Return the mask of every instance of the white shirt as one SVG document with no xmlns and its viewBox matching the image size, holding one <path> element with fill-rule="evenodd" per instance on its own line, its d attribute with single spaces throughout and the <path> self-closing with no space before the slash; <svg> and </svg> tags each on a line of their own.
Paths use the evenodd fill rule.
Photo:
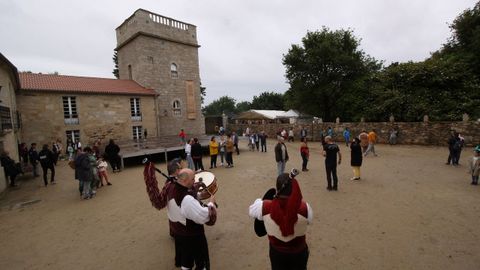
<svg viewBox="0 0 480 270">
<path fill-rule="evenodd" d="M 259 220 L 263 220 L 263 200 L 259 198 L 254 201 L 254 202 L 249 208 L 249 216 L 253 218 L 255 218 Z M 308 224 L 311 224 L 313 220 L 313 213 L 312 209 L 308 203 L 306 203 L 307 207 L 307 218 Z"/>
<path fill-rule="evenodd" d="M 187 155 L 191 155 L 191 146 L 188 142 L 185 146 L 185 152 Z"/>
<path fill-rule="evenodd" d="M 169 220 L 173 222 L 179 222 L 186 226 L 186 219 L 189 219 L 193 221 L 198 224 L 204 224 L 210 220 L 208 207 L 202 207 L 199 202 L 190 195 L 186 195 L 183 199 L 181 203 L 181 207 L 178 206 L 173 198 L 168 203 L 167 207 Z M 213 203 L 209 202 L 208 205 L 209 206 L 215 207 Z"/>
</svg>

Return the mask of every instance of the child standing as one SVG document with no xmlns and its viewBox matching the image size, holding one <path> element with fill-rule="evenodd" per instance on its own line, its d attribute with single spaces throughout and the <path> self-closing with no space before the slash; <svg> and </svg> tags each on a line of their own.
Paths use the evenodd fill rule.
<svg viewBox="0 0 480 270">
<path fill-rule="evenodd" d="M 104 186 L 103 181 L 104 179 L 107 185 L 112 185 L 108 180 L 107 170 L 108 166 L 108 164 L 105 160 L 104 156 L 101 156 L 99 160 L 97 161 L 98 175 L 100 179 L 101 186 Z"/>
<path fill-rule="evenodd" d="M 474 185 L 478 185 L 479 176 L 480 172 L 480 147 L 476 147 L 474 151 L 474 155 L 470 161 L 469 171 L 472 177 L 472 181 L 471 184 Z"/>
</svg>

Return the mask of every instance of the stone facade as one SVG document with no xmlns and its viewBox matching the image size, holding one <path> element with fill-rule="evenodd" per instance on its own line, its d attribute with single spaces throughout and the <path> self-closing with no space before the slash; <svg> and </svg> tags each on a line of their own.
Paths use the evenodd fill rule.
<svg viewBox="0 0 480 270">
<path fill-rule="evenodd" d="M 19 162 L 18 145 L 18 120 L 16 117 L 16 111 L 17 109 L 15 92 L 18 87 L 18 76 L 16 68 L 0 53 L 0 98 L 2 110 L 9 110 L 10 114 L 10 118 L 4 116 L 3 111 L 0 117 L 1 120 L 0 125 L 0 151 L 8 151 L 11 158 L 16 161 Z M 8 183 L 2 167 L 0 174 L 0 192 L 4 191 L 8 184 Z"/>
<path fill-rule="evenodd" d="M 79 130 L 81 145 L 91 144 L 97 139 L 102 139 L 105 145 L 109 139 L 122 140 L 133 140 L 133 126 L 141 126 L 142 130 L 147 129 L 149 136 L 157 137 L 155 96 L 114 95 L 98 94 L 81 94 L 69 92 L 62 93 L 52 92 L 21 90 L 17 96 L 17 102 L 22 118 L 22 141 L 28 144 L 35 142 L 39 145 L 50 144 L 57 138 L 61 139 L 64 146 L 66 145 L 67 131 Z M 63 97 L 75 97 L 78 116 L 78 124 L 67 123 L 64 119 Z M 135 122 L 131 116 L 130 98 L 139 98 L 142 117 Z"/>
<path fill-rule="evenodd" d="M 332 127 L 336 135 L 335 140 L 341 142 L 343 141 L 343 132 L 347 126 L 355 137 L 363 130 L 369 131 L 375 129 L 378 136 L 379 143 L 388 143 L 389 133 L 395 126 L 399 131 L 398 144 L 405 144 L 428 145 L 436 145 L 440 146 L 445 145 L 452 129 L 458 132 L 465 138 L 466 146 L 471 146 L 480 144 L 480 121 L 444 122 L 426 122 L 372 122 L 336 123 L 332 122 L 316 123 L 308 122 L 292 124 L 269 123 L 261 124 L 238 124 L 232 123 L 228 124 L 227 129 L 233 131 L 243 133 L 248 126 L 251 130 L 258 131 L 265 131 L 270 138 L 275 138 L 278 131 L 284 128 L 288 131 L 292 127 L 296 138 L 299 138 L 300 131 L 302 127 L 306 127 L 308 132 L 308 139 L 315 141 L 320 141 L 320 131 L 326 131 L 328 127 Z"/>
<path fill-rule="evenodd" d="M 158 110 L 159 135 L 176 135 L 182 127 L 189 134 L 205 134 L 205 122 L 201 110 L 200 82 L 199 71 L 198 46 L 195 26 L 140 9 L 129 18 L 116 29 L 119 71 L 120 79 L 132 79 L 144 87 L 153 89 L 159 94 L 157 98 Z M 171 70 L 174 64 L 176 71 Z"/>
</svg>

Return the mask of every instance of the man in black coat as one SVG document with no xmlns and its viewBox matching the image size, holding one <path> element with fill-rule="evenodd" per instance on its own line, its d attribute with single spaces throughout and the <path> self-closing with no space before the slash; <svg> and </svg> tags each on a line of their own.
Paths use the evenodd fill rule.
<svg viewBox="0 0 480 270">
<path fill-rule="evenodd" d="M 204 168 L 202 160 L 202 147 L 198 140 L 198 138 L 194 138 L 194 142 L 191 148 L 191 155 L 193 160 L 194 166 L 196 171 L 200 170 L 203 171 L 204 169 Z"/>
<path fill-rule="evenodd" d="M 289 159 L 287 148 L 285 144 L 284 143 L 284 138 L 280 136 L 278 136 L 278 142 L 276 146 L 275 147 L 275 157 L 277 164 L 277 171 L 278 175 L 279 175 L 283 174 L 285 169 L 286 163 Z"/>
<path fill-rule="evenodd" d="M 54 180 L 55 174 L 55 170 L 54 166 L 55 158 L 55 154 L 49 149 L 47 144 L 44 144 L 41 151 L 40 150 L 39 157 L 40 163 L 42 167 L 44 184 L 45 184 L 45 188 L 48 184 L 47 177 L 48 170 L 50 169 L 51 173 L 51 177 L 50 184 L 55 184 L 55 178 Z"/>
<path fill-rule="evenodd" d="M 110 139 L 109 144 L 106 146 L 105 151 L 106 156 L 112 167 L 113 172 L 115 172 L 120 171 L 121 167 L 120 157 L 119 154 L 120 150 L 119 146 L 115 143 L 113 139 Z"/>
<path fill-rule="evenodd" d="M 4 168 L 5 175 L 6 177 L 10 177 L 10 186 L 12 187 L 16 187 L 15 180 L 16 176 L 20 173 L 17 169 L 15 165 L 15 161 L 13 160 L 9 157 L 9 151 L 5 151 L 1 154 L 0 158 L 1 166 L 5 167 Z"/>
<path fill-rule="evenodd" d="M 260 140 L 261 150 L 261 152 L 267 152 L 266 140 L 268 136 L 266 135 L 264 131 L 262 131 L 259 136 Z"/>
</svg>

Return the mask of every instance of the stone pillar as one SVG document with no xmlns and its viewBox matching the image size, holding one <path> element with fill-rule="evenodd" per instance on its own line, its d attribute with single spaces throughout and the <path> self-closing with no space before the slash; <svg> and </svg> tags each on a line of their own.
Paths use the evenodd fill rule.
<svg viewBox="0 0 480 270">
<path fill-rule="evenodd" d="M 336 119 L 336 124 L 338 125 L 340 122 L 340 118 L 338 116 Z"/>
<path fill-rule="evenodd" d="M 393 115 L 394 114 L 390 115 L 389 120 L 392 124 L 395 120 Z"/>
<path fill-rule="evenodd" d="M 429 123 L 429 119 L 428 115 L 424 115 L 423 120 L 423 122 L 427 123 L 428 121 Z"/>
<path fill-rule="evenodd" d="M 466 113 L 465 112 L 462 116 L 462 121 L 464 122 L 468 122 L 469 120 L 469 115 Z"/>
<path fill-rule="evenodd" d="M 228 122 L 228 116 L 223 113 L 222 114 L 222 123 L 225 131 L 226 129 L 227 131 L 228 126 L 227 128 Z"/>
</svg>

